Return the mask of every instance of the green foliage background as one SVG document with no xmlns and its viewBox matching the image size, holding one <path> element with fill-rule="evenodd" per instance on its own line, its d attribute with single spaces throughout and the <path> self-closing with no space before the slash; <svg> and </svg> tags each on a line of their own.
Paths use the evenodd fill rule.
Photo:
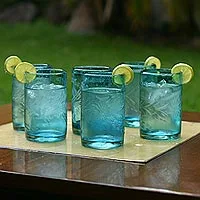
<svg viewBox="0 0 200 200">
<path fill-rule="evenodd" d="M 123 61 L 144 61 L 148 56 L 153 55 L 159 57 L 162 63 L 162 67 L 170 67 L 179 62 L 186 62 L 193 66 L 195 75 L 191 82 L 183 86 L 183 111 L 200 111 L 200 90 L 198 89 L 199 83 L 200 68 L 199 67 L 199 59 L 200 55 L 199 50 L 191 49 L 190 48 L 174 44 L 152 44 L 135 42 L 132 38 L 116 35 L 118 34 L 106 34 L 100 32 L 94 35 L 89 35 L 71 34 L 66 32 L 66 26 L 62 25 L 58 26 L 52 25 L 42 20 L 29 24 L 18 24 L 14 25 L 4 24 L 0 24 L 0 50 L 1 54 L 0 59 L 1 66 L 0 75 L 0 104 L 11 103 L 11 76 L 5 73 L 3 68 L 4 60 L 10 55 L 18 55 L 23 61 L 27 61 L 33 63 L 48 63 L 57 68 L 61 68 L 66 70 L 68 74 L 68 101 L 71 101 L 71 71 L 73 66 L 78 65 L 107 65 L 113 67 Z"/>
</svg>

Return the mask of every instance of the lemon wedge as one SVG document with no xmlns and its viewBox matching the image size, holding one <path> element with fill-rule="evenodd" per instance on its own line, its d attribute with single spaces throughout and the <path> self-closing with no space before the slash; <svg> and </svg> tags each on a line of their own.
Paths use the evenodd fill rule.
<svg viewBox="0 0 200 200">
<path fill-rule="evenodd" d="M 125 76 L 125 84 L 127 85 L 132 82 L 132 81 L 134 77 L 134 73 L 133 71 L 128 65 L 124 64 L 121 64 L 117 66 L 113 69 L 112 74 L 113 76 L 117 75 L 122 74 Z M 114 81 L 117 84 L 122 84 L 121 80 L 120 80 L 116 77 L 115 76 Z"/>
<path fill-rule="evenodd" d="M 36 68 L 30 63 L 26 62 L 22 62 L 18 64 L 15 68 L 15 75 L 18 81 L 22 83 L 28 83 L 35 79 L 36 75 Z M 30 74 L 25 77 L 25 73 L 28 72 L 30 72 Z"/>
<path fill-rule="evenodd" d="M 147 68 L 152 68 L 150 67 L 155 66 L 156 69 L 160 69 L 161 65 L 161 62 L 157 57 L 151 56 L 147 58 L 144 63 L 144 67 Z"/>
<path fill-rule="evenodd" d="M 22 62 L 20 58 L 17 56 L 9 56 L 5 61 L 4 63 L 5 71 L 11 74 L 14 74 L 15 70 L 15 68 L 18 64 Z"/>
<path fill-rule="evenodd" d="M 194 75 L 194 73 L 193 69 L 190 65 L 183 63 L 179 63 L 175 65 L 174 65 L 171 70 L 171 73 L 174 74 L 182 72 L 182 84 L 186 84 L 186 83 L 190 82 L 190 81 Z M 175 78 L 174 81 L 176 81 L 177 82 Z"/>
</svg>

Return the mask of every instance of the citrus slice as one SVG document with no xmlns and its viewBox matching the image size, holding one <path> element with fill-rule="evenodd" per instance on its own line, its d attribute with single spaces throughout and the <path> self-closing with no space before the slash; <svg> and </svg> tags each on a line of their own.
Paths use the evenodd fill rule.
<svg viewBox="0 0 200 200">
<path fill-rule="evenodd" d="M 113 76 L 117 75 L 122 74 L 125 76 L 125 84 L 127 85 L 132 82 L 132 81 L 134 77 L 134 73 L 133 71 L 128 65 L 124 64 L 121 64 L 117 66 L 113 69 L 112 74 Z M 122 83 L 121 79 L 120 79 L 116 77 L 114 77 L 114 82 L 117 84 L 122 84 Z"/>
<path fill-rule="evenodd" d="M 20 62 L 21 64 L 21 59 L 17 56 L 10 56 L 5 60 L 4 64 L 5 68 L 5 71 L 11 74 L 14 74 L 15 68 Z"/>
<path fill-rule="evenodd" d="M 15 75 L 18 81 L 20 81 L 22 83 L 28 83 L 32 81 L 32 79 L 33 81 L 36 75 L 36 68 L 30 63 L 26 62 L 22 62 L 18 64 L 15 68 Z M 25 73 L 28 72 L 30 72 L 30 74 L 25 77 Z"/>
<path fill-rule="evenodd" d="M 171 70 L 171 73 L 174 74 L 182 72 L 182 84 L 186 84 L 187 83 L 191 80 L 194 75 L 194 73 L 193 69 L 190 65 L 183 63 L 179 63 L 175 65 L 174 65 Z M 181 81 L 177 81 L 176 79 L 173 80 L 176 82 L 180 82 Z"/>
<path fill-rule="evenodd" d="M 147 58 L 144 63 L 144 67 L 147 68 L 151 68 L 155 66 L 156 69 L 160 69 L 161 65 L 161 62 L 160 61 L 157 57 L 151 56 Z"/>
</svg>

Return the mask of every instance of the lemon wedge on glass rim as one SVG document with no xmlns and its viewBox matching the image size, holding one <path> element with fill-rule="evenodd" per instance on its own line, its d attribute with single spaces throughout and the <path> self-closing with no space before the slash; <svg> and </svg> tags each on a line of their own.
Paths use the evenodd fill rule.
<svg viewBox="0 0 200 200">
<path fill-rule="evenodd" d="M 22 83 L 29 83 L 35 79 L 36 75 L 36 68 L 30 63 L 26 62 L 22 62 L 18 64 L 15 68 L 15 75 L 17 80 Z M 29 72 L 30 74 L 27 73 L 26 78 L 25 75 L 26 72 Z"/>
<path fill-rule="evenodd" d="M 181 84 L 185 84 L 189 82 L 190 82 L 190 81 L 194 75 L 194 73 L 193 68 L 189 65 L 185 63 L 179 63 L 175 65 L 174 65 L 171 70 L 171 73 L 174 74 L 173 80 L 176 82 L 180 83 L 180 81 L 176 79 L 176 73 L 178 73 L 182 72 L 182 80 Z"/>
<path fill-rule="evenodd" d="M 4 63 L 5 71 L 9 73 L 10 74 L 14 74 L 15 70 L 15 68 L 18 64 L 22 62 L 20 58 L 18 56 L 12 55 L 14 56 L 10 56 L 7 58 L 6 59 Z"/>
<path fill-rule="evenodd" d="M 116 84 L 120 85 L 123 84 L 121 80 L 122 79 L 117 78 L 115 75 L 123 74 L 125 78 L 125 80 L 124 80 L 126 85 L 127 85 L 132 82 L 132 81 L 134 78 L 134 73 L 132 69 L 126 64 L 121 64 L 117 66 L 113 69 L 112 74 L 114 78 L 113 80 Z"/>
<path fill-rule="evenodd" d="M 156 69 L 160 69 L 161 65 L 161 61 L 156 57 L 154 56 L 150 56 L 145 60 L 144 65 L 144 67 L 148 69 L 149 68 L 151 68 L 155 66 Z"/>
</svg>

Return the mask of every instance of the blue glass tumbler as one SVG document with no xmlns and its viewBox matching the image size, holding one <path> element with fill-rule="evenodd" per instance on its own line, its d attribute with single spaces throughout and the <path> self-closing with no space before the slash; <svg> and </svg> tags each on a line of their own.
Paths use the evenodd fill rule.
<svg viewBox="0 0 200 200">
<path fill-rule="evenodd" d="M 12 115 L 13 129 L 19 131 L 23 131 L 25 130 L 24 121 L 24 84 L 18 81 L 14 75 L 12 77 Z M 52 67 L 48 64 L 35 64 L 33 65 L 37 68 L 35 69 L 46 68 L 50 68 Z"/>
<path fill-rule="evenodd" d="M 126 85 L 125 106 L 125 126 L 127 127 L 134 128 L 138 128 L 140 125 L 140 113 L 139 108 L 140 90 L 140 80 L 141 72 L 144 68 L 144 62 L 125 62 L 121 64 L 125 64 L 129 66 L 134 72 L 134 78 L 132 82 L 130 84 Z"/>
<path fill-rule="evenodd" d="M 25 78 L 33 75 L 37 77 L 31 82 L 25 84 L 25 132 L 27 140 L 35 142 L 55 142 L 64 140 L 66 138 L 67 124 L 67 96 L 66 87 L 67 75 L 65 71 L 61 69 L 38 69 L 36 74 L 30 73 L 25 73 Z"/>
<path fill-rule="evenodd" d="M 74 134 L 80 135 L 80 129 L 81 111 L 81 85 L 82 77 L 81 79 L 82 74 L 93 71 L 97 73 L 103 71 L 108 71 L 111 69 L 107 66 L 76 66 L 73 68 L 72 75 L 72 129 Z"/>
<path fill-rule="evenodd" d="M 112 72 L 103 72 L 99 73 L 92 73 L 84 74 L 82 82 L 81 109 L 81 141 L 83 146 L 96 149 L 111 149 L 122 146 L 124 142 L 124 131 L 125 109 L 125 91 L 124 76 L 120 75 L 112 76 Z M 115 83 L 115 79 L 121 80 L 121 84 L 119 85 Z"/>
<path fill-rule="evenodd" d="M 141 84 L 140 107 L 141 116 L 140 123 L 140 136 L 143 138 L 153 140 L 169 140 L 178 139 L 181 134 L 181 124 L 182 102 L 182 73 L 172 74 L 170 69 L 161 68 L 163 69 L 154 69 L 144 70 L 141 75 Z"/>
</svg>

